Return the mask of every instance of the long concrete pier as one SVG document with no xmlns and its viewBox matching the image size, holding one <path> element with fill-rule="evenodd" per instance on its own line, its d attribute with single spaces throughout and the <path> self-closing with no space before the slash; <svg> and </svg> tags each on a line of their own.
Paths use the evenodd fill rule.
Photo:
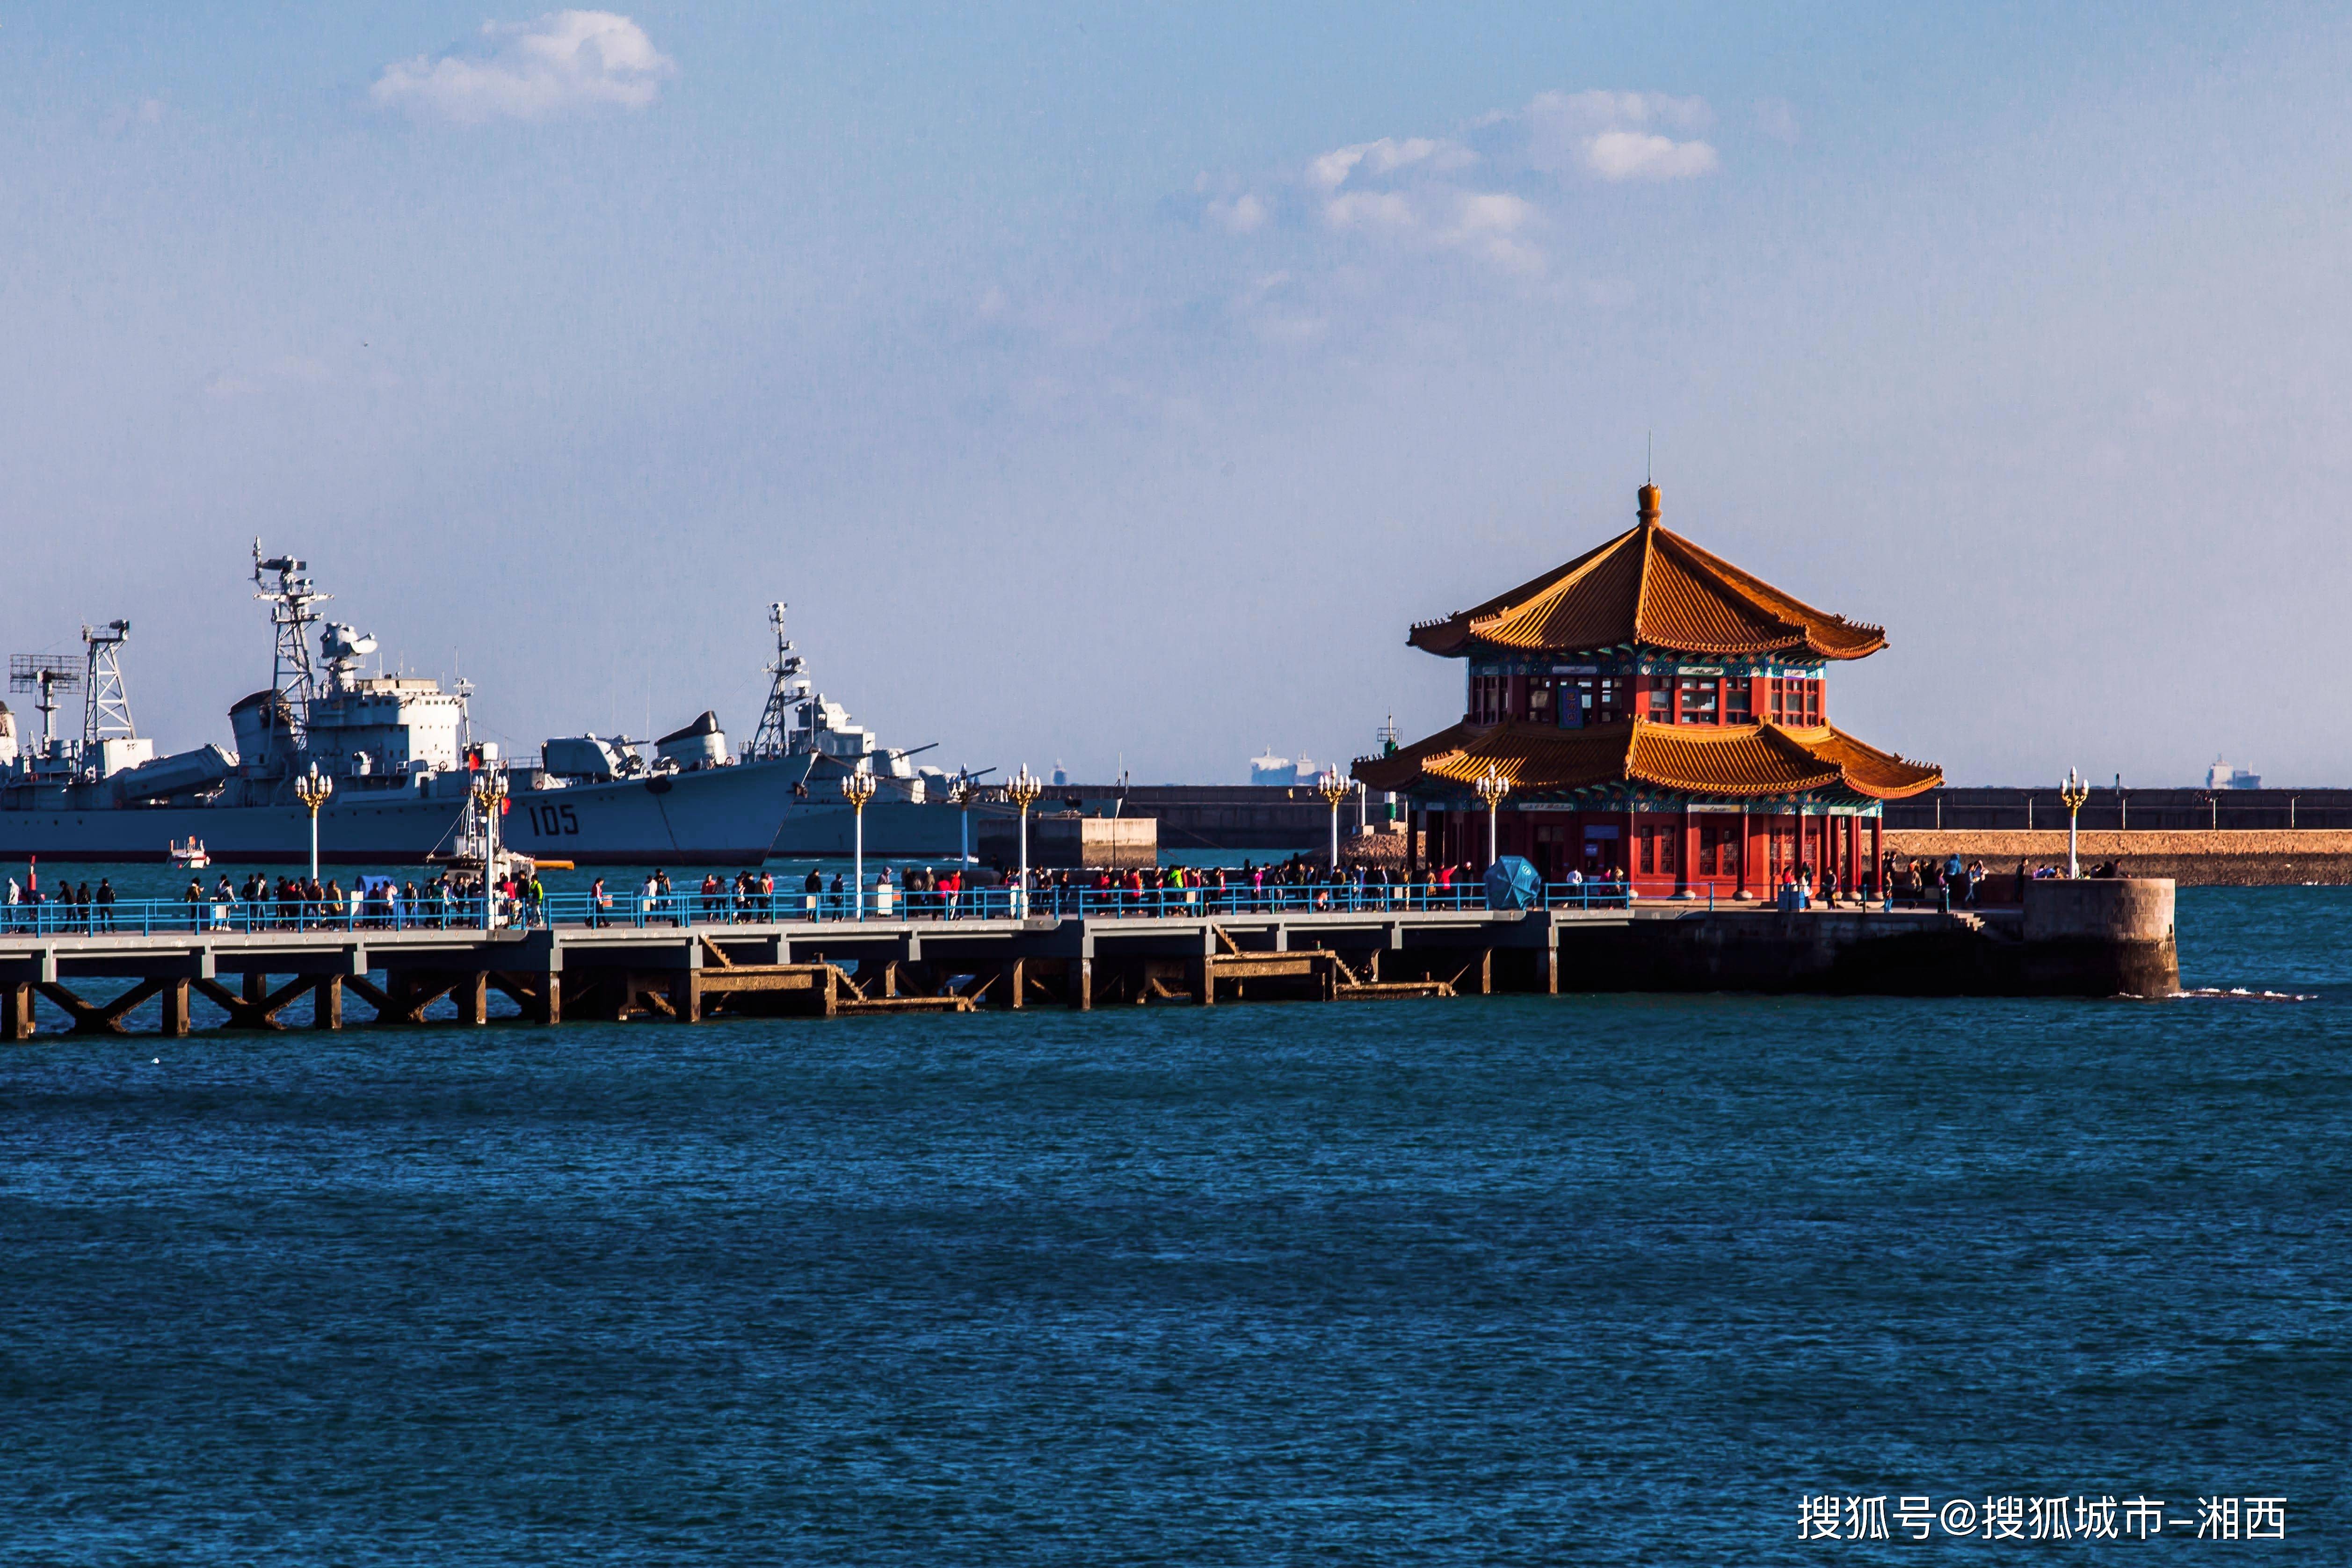
<svg viewBox="0 0 2352 1568">
<path fill-rule="evenodd" d="M 1713 990 L 1942 994 L 2169 994 L 2179 988 L 2169 882 L 2043 883 L 2021 910 L 1951 914 L 1935 910 L 1715 909 L 1664 903 L 1596 910 L 1394 910 L 1122 918 L 1102 916 L 455 930 L 339 930 L 0 935 L 0 1039 L 25 1040 L 38 1028 L 43 1000 L 77 1033 L 124 1033 L 152 1016 L 163 1034 L 188 1034 L 203 1002 L 226 1028 L 343 1027 L 354 999 L 380 1024 L 488 1023 L 500 996 L 529 1022 L 721 1017 L 1124 1005 L 1452 997 L 1504 991 Z"/>
</svg>

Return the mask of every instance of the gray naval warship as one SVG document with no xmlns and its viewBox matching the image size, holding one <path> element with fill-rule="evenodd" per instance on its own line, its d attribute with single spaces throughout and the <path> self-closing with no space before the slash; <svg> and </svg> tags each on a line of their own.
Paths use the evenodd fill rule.
<svg viewBox="0 0 2352 1568">
<path fill-rule="evenodd" d="M 785 604 L 771 605 L 769 621 L 775 642 L 768 700 L 759 729 L 743 756 L 745 764 L 771 769 L 782 779 L 785 814 L 772 847 L 774 857 L 792 858 L 848 856 L 855 847 L 856 820 L 841 786 L 848 774 L 863 773 L 874 780 L 875 793 L 864 811 L 864 846 L 870 856 L 951 860 L 970 850 L 966 837 L 976 842 L 982 817 L 1013 815 L 999 789 L 985 782 L 994 768 L 947 770 L 913 761 L 937 743 L 904 749 L 883 744 L 871 729 L 855 723 L 846 709 L 816 689 L 805 660 L 784 632 Z"/>
<path fill-rule="evenodd" d="M 215 861 L 300 861 L 310 851 L 310 815 L 299 792 L 310 780 L 331 780 L 331 791 L 317 816 L 322 860 L 395 864 L 450 858 L 458 851 L 474 777 L 484 767 L 508 771 L 510 792 L 501 835 L 518 850 L 583 863 L 757 864 L 766 858 L 793 799 L 787 764 L 737 765 L 712 713 L 657 742 L 650 763 L 625 737 L 551 740 L 535 767 L 510 766 L 491 744 L 469 744 L 468 686 L 445 691 L 437 679 L 363 673 L 376 641 L 346 624 L 324 623 L 316 607 L 323 600 L 301 559 L 264 556 L 255 542 L 253 577 L 277 635 L 272 683 L 230 708 L 233 749 L 215 743 L 161 758 L 133 723 L 121 661 L 130 623 L 83 629 L 84 656 L 13 656 L 10 689 L 38 694 L 40 737 L 19 734 L 16 715 L 0 704 L 0 858 L 126 861 L 177 859 L 195 850 Z M 59 693 L 83 691 L 83 727 L 78 738 L 56 732 Z"/>
</svg>

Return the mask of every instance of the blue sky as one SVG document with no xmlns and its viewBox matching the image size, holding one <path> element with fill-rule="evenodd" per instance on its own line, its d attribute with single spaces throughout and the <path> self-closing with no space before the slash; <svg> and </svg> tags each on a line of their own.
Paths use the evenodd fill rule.
<svg viewBox="0 0 2352 1568">
<path fill-rule="evenodd" d="M 0 7 L 0 471 L 11 649 L 72 648 L 81 621 L 131 616 L 133 703 L 167 745 L 225 737 L 227 703 L 266 680 L 267 631 L 242 580 L 249 539 L 300 552 L 396 663 L 477 681 L 478 722 L 528 749 L 550 732 L 669 728 L 708 705 L 747 735 L 761 699 L 764 604 L 782 597 L 825 689 L 901 744 L 938 740 L 945 761 L 1222 782 L 1262 747 L 1320 760 L 1364 750 L 1385 715 L 1420 733 L 1459 714 L 1461 667 L 1405 649 L 1403 629 L 1518 581 L 1626 526 L 1652 433 L 1668 522 L 1820 605 L 1889 626 L 1893 649 L 1836 676 L 1832 711 L 1853 730 L 1978 783 L 2092 775 L 2187 783 L 2218 752 L 2284 783 L 2352 781 L 2343 676 L 2310 654 L 2344 614 L 2347 475 L 2347 22 L 2320 8 L 1520 8 L 632 6 L 622 12 L 222 5 Z"/>
</svg>

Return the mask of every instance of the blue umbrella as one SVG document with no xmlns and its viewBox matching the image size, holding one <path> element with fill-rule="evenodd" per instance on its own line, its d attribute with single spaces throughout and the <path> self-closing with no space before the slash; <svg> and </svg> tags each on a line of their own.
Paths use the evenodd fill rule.
<svg viewBox="0 0 2352 1568">
<path fill-rule="evenodd" d="M 1484 876 L 1488 907 L 1492 910 L 1525 910 L 1536 907 L 1539 900 L 1541 886 L 1539 875 L 1529 861 L 1521 857 L 1505 856 L 1491 864 Z"/>
</svg>

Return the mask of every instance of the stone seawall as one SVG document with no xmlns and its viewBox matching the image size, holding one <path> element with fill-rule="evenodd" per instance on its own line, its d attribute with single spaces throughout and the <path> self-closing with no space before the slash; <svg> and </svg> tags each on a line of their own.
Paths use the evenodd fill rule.
<svg viewBox="0 0 2352 1568">
<path fill-rule="evenodd" d="M 2077 850 L 2084 868 L 2113 859 L 2132 878 L 2162 878 L 2190 886 L 2352 885 L 2352 830 L 2223 830 L 2214 831 L 2084 831 Z M 2021 858 L 2030 865 L 2064 865 L 2067 836 L 2063 830 L 1904 830 L 1885 833 L 1886 850 L 1901 858 L 1943 859 L 1957 852 L 1966 860 L 1981 858 L 1996 879 L 1989 887 L 1997 896 L 2011 897 L 2009 879 Z"/>
</svg>

